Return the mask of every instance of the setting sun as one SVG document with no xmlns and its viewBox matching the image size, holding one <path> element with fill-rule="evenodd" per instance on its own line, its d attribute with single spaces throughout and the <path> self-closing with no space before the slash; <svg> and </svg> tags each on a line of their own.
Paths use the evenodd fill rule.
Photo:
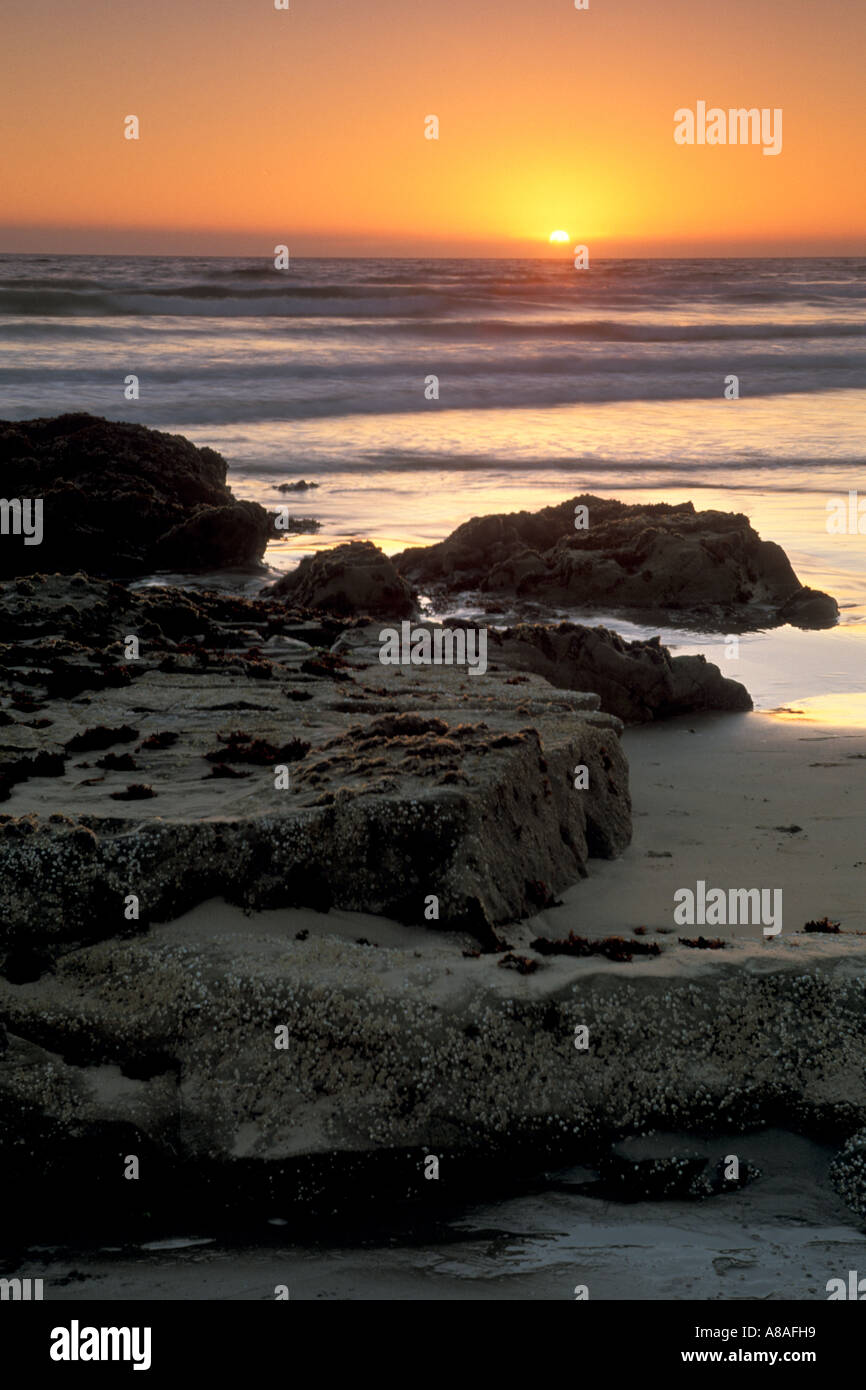
<svg viewBox="0 0 866 1390">
<path fill-rule="evenodd" d="M 551 233 L 549 239 L 550 243 L 568 243 L 570 238 L 567 232 L 563 230 L 556 230 Z"/>
</svg>

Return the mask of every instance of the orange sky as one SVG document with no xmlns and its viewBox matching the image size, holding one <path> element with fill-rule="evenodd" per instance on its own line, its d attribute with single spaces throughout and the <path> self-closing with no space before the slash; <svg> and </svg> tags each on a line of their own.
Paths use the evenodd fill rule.
<svg viewBox="0 0 866 1390">
<path fill-rule="evenodd" d="M 544 254 L 549 231 L 561 227 L 597 255 L 866 253 L 861 87 L 866 43 L 866 3 L 849 0 L 591 0 L 587 12 L 561 0 L 292 0 L 289 12 L 274 11 L 273 0 L 151 0 L 140 6 L 113 0 L 6 0 L 0 92 L 0 250 L 260 253 L 285 242 L 296 255 Z M 783 108 L 784 144 L 778 158 L 753 147 L 678 146 L 673 139 L 673 112 L 702 98 L 710 105 Z M 141 119 L 140 141 L 123 139 L 123 118 L 132 113 Z M 424 139 L 424 117 L 439 116 L 440 140 Z"/>
</svg>

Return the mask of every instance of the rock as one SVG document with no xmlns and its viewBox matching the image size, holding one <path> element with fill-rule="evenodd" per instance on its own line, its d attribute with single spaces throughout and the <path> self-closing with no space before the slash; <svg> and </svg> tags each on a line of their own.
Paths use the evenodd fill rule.
<svg viewBox="0 0 866 1390">
<path fill-rule="evenodd" d="M 168 531 L 157 542 L 153 557 L 156 568 L 181 570 L 190 572 L 246 566 L 260 559 L 267 543 L 269 528 L 267 514 L 259 504 L 247 501 L 238 501 L 226 506 L 198 508 L 193 515 Z"/>
<path fill-rule="evenodd" d="M 568 1157 L 593 1169 L 614 1135 L 639 1134 L 662 1117 L 678 1134 L 737 1134 L 767 1121 L 794 1131 L 849 1134 L 866 1124 L 866 957 L 861 943 L 821 942 L 785 957 L 752 943 L 735 965 L 713 956 L 694 973 L 681 948 L 625 968 L 594 960 L 547 962 L 529 975 L 497 967 L 497 956 L 466 957 L 449 937 L 415 936 L 404 945 L 359 946 L 357 925 L 304 916 L 307 939 L 297 940 L 297 918 L 221 918 L 218 906 L 132 937 L 76 946 L 29 984 L 0 980 L 0 1007 L 10 1039 L 0 1072 L 0 1111 L 17 1139 L 0 1147 L 0 1180 L 17 1196 L 4 1219 L 21 1223 L 30 1242 L 80 1211 L 89 1223 L 106 1217 L 97 1195 L 144 1187 L 150 1212 L 181 1198 L 187 1221 L 253 1209 L 273 1215 L 275 1194 L 298 1213 L 318 1198 L 334 1200 L 359 1173 L 386 1195 L 422 1186 L 423 1155 L 444 1153 L 456 1172 L 467 1153 L 479 1153 L 488 1195 L 492 1155 L 512 1174 L 522 1140 L 538 1167 Z M 669 1146 L 620 1151 L 628 1176 L 618 1195 L 673 1197 L 699 1164 L 690 1141 L 676 1136 Z M 846 1201 L 862 1204 L 863 1135 L 834 1167 Z M 128 1153 L 147 1154 L 147 1185 L 105 1178 L 106 1168 Z M 581 1054 L 571 1046 L 577 1024 L 588 1027 L 589 1049 Z M 278 1024 L 288 1027 L 288 1050 L 274 1047 Z"/>
<path fill-rule="evenodd" d="M 315 534 L 319 532 L 322 524 L 314 518 L 303 518 L 290 515 L 275 528 L 282 534 Z"/>
<path fill-rule="evenodd" d="M 194 647 L 204 666 L 210 661 L 219 662 L 226 648 L 274 650 L 286 647 L 309 654 L 310 644 L 329 646 L 352 624 L 335 616 L 316 614 L 267 598 L 250 599 L 223 591 L 185 590 L 152 585 L 136 589 L 80 573 L 71 576 L 34 574 L 24 581 L 0 582 L 0 643 L 7 644 L 3 665 L 22 673 L 19 684 L 52 686 L 52 672 L 74 663 L 77 670 L 89 672 L 94 689 L 104 682 L 96 667 L 123 669 L 127 680 L 153 666 L 157 652 L 160 658 L 179 648 L 187 653 Z M 126 655 L 126 637 L 136 635 L 140 644 L 140 658 L 132 660 Z"/>
<path fill-rule="evenodd" d="M 754 1162 L 744 1158 L 739 1159 L 737 1176 L 729 1176 L 729 1161 L 727 1157 L 721 1157 L 709 1172 L 702 1175 L 694 1186 L 694 1194 L 698 1196 L 707 1196 L 720 1195 L 737 1191 L 763 1176 L 763 1171 Z"/>
<path fill-rule="evenodd" d="M 752 701 L 744 685 L 726 677 L 702 655 L 673 657 L 657 638 L 630 642 L 608 629 L 563 622 L 556 626 L 524 625 L 504 630 L 489 629 L 489 658 L 520 671 L 532 671 L 559 688 L 593 691 L 601 697 L 601 708 L 630 723 L 662 719 L 679 714 L 710 710 L 751 711 Z"/>
<path fill-rule="evenodd" d="M 824 593 L 804 586 L 784 603 L 777 613 L 777 621 L 801 628 L 822 629 L 834 626 L 838 620 L 839 612 L 836 600 Z"/>
<path fill-rule="evenodd" d="M 599 695 L 554 688 L 541 677 L 492 660 L 483 677 L 456 667 L 384 667 L 378 659 L 378 627 L 292 609 L 279 597 L 245 599 L 36 574 L 22 583 L 0 582 L 0 756 L 28 775 L 11 779 L 0 838 L 0 1116 L 16 1142 L 0 1144 L 0 1184 L 15 1195 L 5 1223 L 28 1246 L 77 1222 L 125 1233 L 125 1220 L 200 1222 L 334 1208 L 348 1194 L 423 1190 L 423 1155 L 446 1152 L 448 1183 L 474 1155 L 488 1194 L 492 1168 L 512 1176 L 520 1154 L 595 1162 L 614 1140 L 663 1124 L 681 1133 L 741 1132 L 765 1120 L 842 1137 L 866 1129 L 866 951 L 854 934 L 804 934 L 768 954 L 765 941 L 732 943 L 725 951 L 692 951 L 668 939 L 650 956 L 629 942 L 605 954 L 525 952 L 553 895 L 629 844 L 630 806 L 619 719 L 598 710 Z M 616 1150 L 657 1196 L 678 1192 L 689 1144 L 668 1152 Z M 133 747 L 156 799 L 113 800 L 129 783 L 125 766 L 89 777 L 94 755 Z M 841 1191 L 859 1211 L 863 1144 L 852 1141 L 837 1162 Z M 119 1156 L 135 1153 L 147 1182 L 122 1182 Z M 726 1190 L 702 1170 L 691 1195 Z M 287 759 L 289 785 L 275 786 L 275 758 Z M 247 777 L 210 776 L 240 759 Z M 587 764 L 589 787 L 575 791 L 573 769 Z M 529 915 L 506 948 L 500 930 Z M 358 911 L 383 914 L 375 924 L 343 915 Z M 140 919 L 126 917 L 129 894 L 139 899 Z M 274 1047 L 279 1025 L 288 1028 L 288 1049 Z M 141 638 L 136 658 L 125 649 L 129 633 Z"/>
<path fill-rule="evenodd" d="M 830 1176 L 833 1184 L 845 1203 L 862 1219 L 866 1219 L 866 1128 L 862 1128 L 850 1137 L 831 1165 Z"/>
<path fill-rule="evenodd" d="M 415 587 L 438 596 L 477 590 L 482 595 L 502 594 L 592 610 L 669 614 L 724 630 L 735 623 L 745 630 L 789 621 L 804 626 L 834 626 L 839 608 L 829 596 L 803 589 L 780 546 L 761 540 L 744 515 L 713 511 L 696 512 L 693 504 L 630 504 L 584 495 L 534 513 L 524 512 L 471 519 L 434 546 L 409 549 L 394 557 L 395 568 Z M 588 508 L 588 528 L 575 530 L 575 508 Z"/>
<path fill-rule="evenodd" d="M 369 644 L 341 655 L 292 642 L 264 653 L 262 637 L 289 612 L 278 598 L 248 601 L 149 589 L 140 594 L 78 576 L 70 580 L 39 577 L 25 596 L 13 584 L 0 585 L 0 634 L 13 639 L 4 650 L 8 700 L 23 687 L 44 715 L 41 721 L 11 719 L 2 729 L 0 780 L 6 770 L 7 814 L 0 817 L 0 942 L 89 939 L 116 931 L 128 893 L 139 895 L 143 920 L 158 921 L 220 893 L 250 908 L 292 905 L 383 912 L 402 921 L 471 931 L 486 947 L 498 944 L 497 926 L 536 910 L 541 899 L 586 875 L 589 857 L 615 857 L 630 841 L 630 803 L 619 721 L 598 711 L 597 695 L 557 691 L 536 677 L 516 686 L 490 672 L 477 678 L 458 668 L 381 666 L 372 630 L 348 629 Z M 134 738 L 143 781 L 130 784 L 125 769 L 104 764 L 99 779 L 85 774 L 81 752 L 124 752 Z M 145 631 L 137 660 L 110 636 Z M 590 788 L 575 793 L 572 768 L 581 762 L 589 768 Z M 251 770 L 246 778 L 212 772 L 240 761 Z M 425 913 L 430 894 L 438 899 L 438 919 Z M 70 593 L 81 596 L 77 608 L 61 600 Z M 291 771 L 282 785 L 276 775 L 280 765 Z"/>
<path fill-rule="evenodd" d="M 707 1158 L 699 1153 L 684 1150 L 680 1147 L 636 1137 L 627 1139 L 614 1146 L 599 1170 L 608 1196 L 616 1200 L 634 1202 L 646 1200 L 661 1200 L 693 1196 L 694 1186 L 707 1165 Z"/>
<path fill-rule="evenodd" d="M 199 448 L 183 437 L 81 413 L 17 422 L 0 421 L 0 474 L 5 498 L 43 499 L 43 538 L 41 544 L 25 545 L 23 536 L 0 536 L 0 576 L 48 570 L 73 572 L 85 564 L 92 573 L 128 576 L 173 566 L 187 571 L 258 564 L 273 532 L 268 512 L 257 504 L 237 501 L 226 484 L 227 462 L 211 448 Z"/>
<path fill-rule="evenodd" d="M 720 1158 L 707 1170 L 712 1142 L 704 1140 L 690 1143 L 685 1135 L 653 1133 L 629 1136 L 615 1144 L 599 1164 L 601 1195 L 613 1200 L 626 1201 L 703 1199 L 737 1191 L 761 1177 L 762 1171 L 746 1158 L 737 1158 L 737 1177 L 730 1176 L 730 1156 Z"/>
<path fill-rule="evenodd" d="M 354 541 L 304 558 L 296 570 L 286 575 L 264 592 L 271 595 L 289 598 L 292 602 L 308 608 L 342 614 L 355 613 L 384 618 L 410 618 L 417 612 L 416 596 L 407 582 L 398 574 L 391 561 L 378 547 L 367 541 Z"/>
</svg>

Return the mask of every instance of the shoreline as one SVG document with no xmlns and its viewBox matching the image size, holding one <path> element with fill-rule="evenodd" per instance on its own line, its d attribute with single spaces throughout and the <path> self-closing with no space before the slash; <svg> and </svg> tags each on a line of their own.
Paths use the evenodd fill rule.
<svg viewBox="0 0 866 1390">
<path fill-rule="evenodd" d="M 9 1236 L 78 1236 L 77 1211 L 99 1212 L 95 1243 L 119 1236 L 157 1254 L 181 1223 L 188 1232 L 287 1219 L 312 1242 L 325 1215 L 337 1240 L 372 1209 L 384 1221 L 497 1198 L 503 1210 L 535 1190 L 614 1205 L 675 1198 L 716 1214 L 741 1191 L 769 1201 L 785 1167 L 786 1142 L 768 1145 L 765 1172 L 745 1150 L 769 1126 L 833 1145 L 813 1207 L 821 1231 L 843 1196 L 854 1221 L 866 1214 L 866 1042 L 862 1029 L 866 968 L 862 833 L 866 809 L 866 716 L 833 661 L 809 704 L 751 714 L 746 672 L 759 670 L 777 633 L 789 680 L 806 648 L 822 661 L 837 633 L 835 598 L 802 585 L 782 547 L 759 536 L 743 515 L 596 502 L 594 535 L 576 537 L 585 502 L 477 520 L 434 547 L 389 559 L 370 541 L 336 548 L 247 599 L 222 569 L 220 592 L 156 586 L 134 577 L 191 543 L 199 564 L 262 556 L 272 520 L 264 507 L 232 497 L 220 456 L 162 438 L 179 471 L 162 470 L 144 551 L 122 536 L 128 584 L 38 571 L 3 582 L 2 845 L 1 1101 L 20 1129 L 2 1172 L 19 1197 Z M 720 666 L 600 630 L 552 621 L 557 601 L 603 602 L 614 592 L 650 617 L 661 612 L 733 625 Z M 417 610 L 424 587 L 455 602 L 472 592 L 487 618 L 509 611 L 518 624 L 484 633 L 484 665 L 468 663 L 467 623 L 451 625 L 447 663 L 383 662 L 382 624 L 430 629 Z M 50 421 L 33 424 L 51 467 L 72 473 L 82 437 L 97 457 L 105 423 L 77 416 L 60 422 L 65 457 L 53 458 Z M 112 562 L 116 521 L 113 482 L 102 498 L 99 562 Z M 691 1148 L 741 1135 L 744 1172 L 720 1173 L 721 1155 Z M 708 889 L 727 915 L 677 916 L 681 896 L 706 904 Z M 208 502 L 190 507 L 183 490 L 202 466 Z M 115 1153 L 133 1155 L 141 1182 L 118 1181 Z M 119 434 L 153 468 L 146 433 L 126 428 Z M 853 621 L 832 650 L 856 657 L 860 627 Z M 545 1170 L 580 1163 L 589 1177 L 560 1179 Z"/>
</svg>

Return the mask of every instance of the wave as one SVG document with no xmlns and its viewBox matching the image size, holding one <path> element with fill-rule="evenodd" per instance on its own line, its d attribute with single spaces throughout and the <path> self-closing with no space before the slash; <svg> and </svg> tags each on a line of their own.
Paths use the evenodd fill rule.
<svg viewBox="0 0 866 1390">
<path fill-rule="evenodd" d="M 313 305 L 317 315 L 352 317 L 362 306 L 367 316 L 391 315 L 402 312 L 422 313 L 436 311 L 436 301 L 428 292 L 408 287 L 392 297 L 372 299 L 365 290 L 354 293 L 323 287 L 294 287 L 281 293 L 273 286 L 240 290 L 235 286 L 194 285 L 109 292 L 104 290 L 45 287 L 7 287 L 0 288 L 0 314 L 47 317 L 150 316 L 174 316 L 197 315 L 225 317 L 252 316 L 290 317 L 302 313 L 309 315 Z"/>
<path fill-rule="evenodd" d="M 430 336 L 442 335 L 449 338 L 473 336 L 536 338 L 554 337 L 566 341 L 590 340 L 632 343 L 752 340 L 866 337 L 866 320 L 752 321 L 681 323 L 647 322 L 640 323 L 610 319 L 538 322 L 503 319 L 467 320 L 440 321 L 426 326 Z M 416 331 L 416 325 L 396 325 L 397 329 Z"/>
<path fill-rule="evenodd" d="M 348 389 L 344 383 L 326 381 L 288 397 L 276 381 L 272 390 L 233 391 L 203 379 L 176 383 L 173 388 L 156 393 L 157 382 L 149 378 L 148 389 L 154 393 L 154 404 L 146 398 L 139 402 L 136 417 L 140 422 L 159 429 L 167 411 L 182 430 L 254 425 L 261 428 L 353 418 L 389 420 L 418 415 L 421 377 L 395 382 L 390 391 L 375 382 L 366 393 L 361 382 Z M 711 375 L 674 382 L 661 376 L 645 379 L 565 381 L 528 383 L 517 374 L 449 386 L 445 403 L 427 408 L 427 415 L 489 414 L 510 410 L 553 410 L 581 406 L 648 406 L 704 403 L 714 409 L 722 399 L 719 371 Z M 119 390 L 117 377 L 95 388 L 91 377 L 86 384 L 56 382 L 46 391 L 44 376 L 11 381 L 7 372 L 0 371 L 4 419 L 19 419 L 80 409 L 112 417 Z M 826 373 L 821 380 L 806 372 L 797 380 L 786 374 L 771 382 L 749 379 L 748 398 L 755 402 L 799 397 L 817 400 L 865 385 L 862 366 L 858 376 Z"/>
<path fill-rule="evenodd" d="M 740 340 L 866 338 L 866 320 L 815 318 L 804 319 L 744 320 L 737 317 L 688 323 L 628 318 L 580 318 L 564 313 L 561 305 L 551 312 L 529 305 L 533 317 L 473 316 L 465 298 L 437 295 L 419 288 L 374 295 L 360 289 L 350 292 L 322 286 L 293 287 L 277 294 L 272 286 L 243 290 L 200 283 L 173 287 L 168 291 L 151 288 L 118 293 L 86 288 L 48 288 L 45 283 L 24 287 L 0 283 L 0 313 L 19 318 L 108 318 L 143 317 L 268 318 L 303 319 L 314 330 L 316 319 L 345 319 L 345 332 L 369 330 L 370 320 L 387 319 L 387 333 L 456 340 L 511 338 L 526 340 L 550 339 L 565 342 L 684 343 Z"/>
<path fill-rule="evenodd" d="M 568 255 L 561 260 L 525 259 L 484 260 L 292 258 L 290 269 L 281 276 L 300 294 L 361 298 L 370 294 L 433 295 L 455 293 L 465 300 L 482 298 L 498 302 L 547 294 L 582 302 L 657 304 L 667 302 L 710 303 L 809 304 L 824 308 L 834 301 L 863 303 L 865 292 L 866 258 L 593 260 L 590 274 L 575 274 Z M 258 289 L 267 294 L 278 274 L 270 258 L 74 256 L 41 257 L 0 255 L 0 289 L 86 290 L 125 293 L 244 293 Z"/>
<path fill-rule="evenodd" d="M 475 454 L 460 452 L 425 451 L 423 457 L 409 456 L 396 449 L 385 448 L 349 458 L 344 454 L 320 452 L 306 464 L 307 475 L 367 473 L 372 470 L 398 474 L 489 472 L 513 476 L 515 472 L 546 472 L 554 479 L 581 473 L 592 477 L 615 476 L 617 488 L 647 488 L 647 479 L 661 473 L 671 485 L 680 485 L 683 478 L 696 487 L 717 488 L 721 485 L 754 491 L 756 472 L 789 477 L 784 486 L 785 491 L 811 493 L 815 491 L 814 473 L 863 468 L 864 458 L 855 456 L 796 456 L 753 454 L 743 458 L 726 457 L 723 463 L 684 457 L 674 460 L 653 458 L 636 471 L 633 458 L 576 454 L 567 458 L 521 456 L 517 461 L 496 453 Z M 232 463 L 232 476 L 284 479 L 288 466 L 285 460 L 261 459 Z"/>
<path fill-rule="evenodd" d="M 203 345 L 197 336 L 176 338 L 170 351 L 164 348 L 140 365 L 151 385 L 230 392 L 243 382 L 245 395 L 252 384 L 290 396 L 297 385 L 330 391 L 359 385 L 365 394 L 404 385 L 411 390 L 433 367 L 449 392 L 493 385 L 513 376 L 533 387 L 546 381 L 556 389 L 579 390 L 588 383 L 645 382 L 651 395 L 659 382 L 666 382 L 687 395 L 699 373 L 717 374 L 731 365 L 730 349 L 712 343 L 690 350 L 674 339 L 663 347 L 647 342 L 645 350 L 623 350 L 617 342 L 602 342 L 591 352 L 578 348 L 522 352 L 516 343 L 503 352 L 480 354 L 472 344 L 463 344 L 432 361 L 425 344 L 391 346 L 374 343 L 366 353 L 360 344 L 350 358 L 341 339 L 320 345 L 315 355 L 305 355 L 292 340 L 270 339 L 253 353 L 245 333 L 235 343 L 222 337 Z M 807 378 L 829 377 L 840 390 L 842 375 L 862 373 L 859 386 L 866 387 L 866 350 L 848 342 L 839 351 L 829 342 L 813 352 L 806 347 L 781 354 L 760 341 L 739 346 L 739 363 L 748 367 L 749 390 L 768 382 L 779 391 L 788 379 L 793 386 Z M 108 370 L 94 361 L 80 364 L 70 357 L 53 367 L 52 385 L 74 383 L 116 385 L 114 353 Z M 0 380 L 9 383 L 46 382 L 43 363 L 25 364 L 20 360 L 0 367 Z M 125 349 L 138 360 L 142 348 L 122 337 Z M 0 348 L 8 330 L 0 328 Z"/>
</svg>

